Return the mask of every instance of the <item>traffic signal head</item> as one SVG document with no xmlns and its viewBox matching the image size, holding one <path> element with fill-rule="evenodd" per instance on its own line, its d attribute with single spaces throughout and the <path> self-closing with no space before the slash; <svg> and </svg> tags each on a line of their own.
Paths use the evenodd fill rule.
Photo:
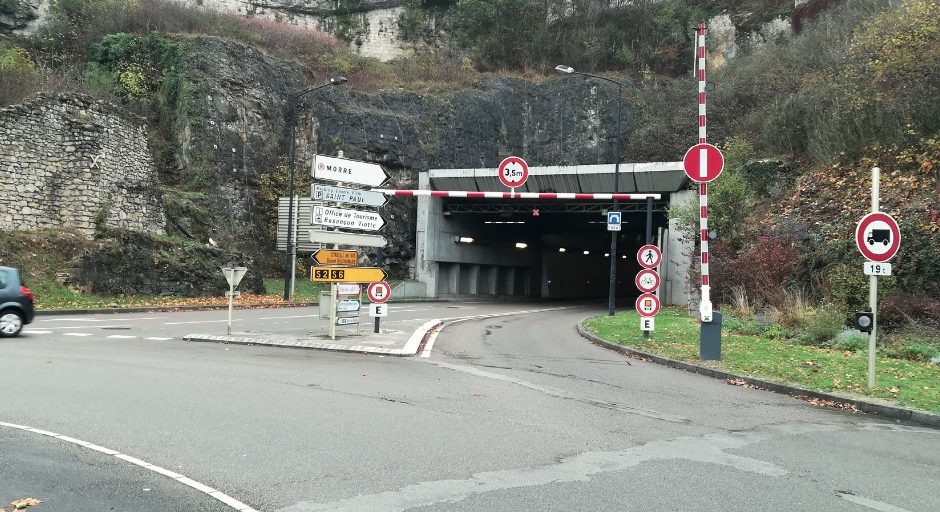
<svg viewBox="0 0 940 512">
<path fill-rule="evenodd" d="M 855 317 L 854 324 L 856 329 L 862 332 L 871 333 L 874 322 L 874 316 L 872 312 L 865 311 L 855 312 Z"/>
</svg>

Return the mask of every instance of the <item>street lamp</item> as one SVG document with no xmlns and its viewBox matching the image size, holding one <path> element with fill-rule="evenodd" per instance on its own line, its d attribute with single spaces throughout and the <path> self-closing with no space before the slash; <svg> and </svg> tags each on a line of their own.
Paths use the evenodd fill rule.
<svg viewBox="0 0 940 512">
<path fill-rule="evenodd" d="M 287 236 L 285 256 L 285 269 L 284 300 L 289 300 L 291 292 L 291 282 L 294 276 L 295 250 L 293 239 L 293 223 L 295 184 L 295 164 L 296 148 L 295 133 L 298 116 L 298 103 L 301 98 L 308 94 L 325 87 L 346 83 L 347 78 L 339 76 L 330 78 L 326 83 L 289 95 L 288 100 L 290 130 L 289 167 L 289 184 L 287 230 Z"/>
<path fill-rule="evenodd" d="M 605 77 L 588 73 L 575 71 L 572 67 L 564 65 L 558 65 L 554 69 L 560 73 L 569 75 L 574 74 L 580 75 L 605 81 L 617 85 L 618 89 L 617 106 L 617 126 L 618 148 L 617 159 L 615 165 L 615 180 L 614 193 L 619 193 L 619 184 L 620 164 L 623 159 L 623 143 L 620 139 L 621 135 L 622 103 L 621 101 L 623 86 L 621 82 Z M 608 304 L 608 315 L 613 317 L 615 308 L 617 249 L 617 231 L 611 231 L 610 268 L 610 276 Z M 619 209 L 619 200 L 614 198 L 613 207 L 615 211 Z"/>
</svg>

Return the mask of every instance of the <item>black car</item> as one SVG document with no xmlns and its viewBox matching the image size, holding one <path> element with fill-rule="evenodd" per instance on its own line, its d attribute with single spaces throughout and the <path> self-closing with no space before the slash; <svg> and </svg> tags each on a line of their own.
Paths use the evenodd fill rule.
<svg viewBox="0 0 940 512">
<path fill-rule="evenodd" d="M 24 325 L 31 323 L 34 318 L 33 294 L 22 280 L 17 269 L 9 267 L 0 266 L 0 337 L 11 337 L 19 334 Z"/>
</svg>

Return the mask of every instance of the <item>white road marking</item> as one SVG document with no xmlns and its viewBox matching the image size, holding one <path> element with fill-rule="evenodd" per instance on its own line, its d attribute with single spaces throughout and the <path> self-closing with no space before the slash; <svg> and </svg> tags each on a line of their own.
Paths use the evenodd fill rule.
<svg viewBox="0 0 940 512">
<path fill-rule="evenodd" d="M 116 320 L 116 318 L 99 319 L 89 318 L 43 318 L 42 322 L 103 322 Z M 158 316 L 154 317 L 144 317 L 130 318 L 120 317 L 119 320 L 124 321 L 149 320 L 164 319 L 169 317 L 163 316 Z"/>
<path fill-rule="evenodd" d="M 73 336 L 80 337 L 91 336 L 94 334 L 90 333 L 63 333 L 64 336 Z"/>
<path fill-rule="evenodd" d="M 117 339 L 132 339 L 137 337 L 138 336 L 130 335 L 110 335 L 106 337 L 108 338 Z"/>
<path fill-rule="evenodd" d="M 42 326 L 46 329 L 60 330 L 63 329 L 97 329 L 120 328 L 131 328 L 131 325 L 74 325 L 72 326 L 58 326 L 52 327 Z"/>
<path fill-rule="evenodd" d="M 288 319 L 303 318 L 318 317 L 318 314 L 311 314 L 307 315 L 300 315 L 282 316 L 266 317 L 262 317 L 258 318 L 259 320 L 280 319 Z"/>
<path fill-rule="evenodd" d="M 405 309 L 389 308 L 390 312 L 412 312 L 425 311 L 429 311 L 430 309 L 431 308 L 415 309 Z"/>
<path fill-rule="evenodd" d="M 191 324 L 212 323 L 216 323 L 227 322 L 227 319 L 223 319 L 219 320 L 196 321 L 174 322 L 169 322 L 163 324 L 165 325 L 174 325 Z M 233 319 L 233 322 L 241 321 L 241 319 Z"/>
<path fill-rule="evenodd" d="M 898 507 L 882 502 L 848 493 L 846 492 L 837 491 L 836 495 L 847 501 L 875 510 L 881 512 L 911 512 L 910 510 Z"/>
<path fill-rule="evenodd" d="M 22 425 L 4 422 L 0 421 L 0 427 L 7 427 L 42 435 L 54 438 L 102 453 L 165 476 L 205 494 L 240 512 L 258 512 L 246 504 L 220 491 L 182 475 L 134 457 L 124 454 L 118 451 L 96 445 L 92 443 L 63 435 Z"/>
<path fill-rule="evenodd" d="M 173 338 L 163 337 L 148 337 L 144 339 L 148 340 L 163 341 L 174 339 Z"/>
<path fill-rule="evenodd" d="M 422 358 L 429 358 L 431 353 L 432 348 L 435 341 L 442 329 L 442 327 L 435 330 L 430 336 L 420 356 Z"/>
<path fill-rule="evenodd" d="M 24 334 L 50 334 L 54 331 L 39 330 L 35 330 L 25 329 L 21 332 Z"/>
</svg>

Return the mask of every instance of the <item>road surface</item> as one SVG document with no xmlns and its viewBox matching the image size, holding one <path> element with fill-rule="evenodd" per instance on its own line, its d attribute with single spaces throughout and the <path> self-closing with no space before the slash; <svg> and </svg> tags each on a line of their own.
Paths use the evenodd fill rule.
<svg viewBox="0 0 940 512">
<path fill-rule="evenodd" d="M 802 401 L 634 360 L 590 344 L 575 333 L 576 322 L 603 309 L 575 304 L 568 309 L 455 322 L 437 334 L 428 357 L 400 358 L 358 354 L 184 342 L 179 338 L 194 331 L 224 330 L 225 311 L 40 318 L 22 338 L 0 340 L 0 360 L 3 364 L 0 421 L 42 429 L 106 447 L 186 477 L 261 511 L 420 511 L 621 510 L 658 511 L 799 510 L 911 512 L 940 511 L 940 431 L 810 406 Z M 224 505 L 192 487 L 108 455 L 64 443 L 60 439 L 0 426 L 0 504 L 31 494 L 45 502 L 35 510 L 83 510 L 68 498 L 92 489 L 118 510 L 226 510 Z M 388 320 L 450 318 L 554 307 L 546 304 L 396 304 Z M 315 308 L 236 311 L 242 329 L 284 329 L 314 321 Z M 57 477 L 56 459 L 77 467 L 75 480 Z"/>
</svg>

